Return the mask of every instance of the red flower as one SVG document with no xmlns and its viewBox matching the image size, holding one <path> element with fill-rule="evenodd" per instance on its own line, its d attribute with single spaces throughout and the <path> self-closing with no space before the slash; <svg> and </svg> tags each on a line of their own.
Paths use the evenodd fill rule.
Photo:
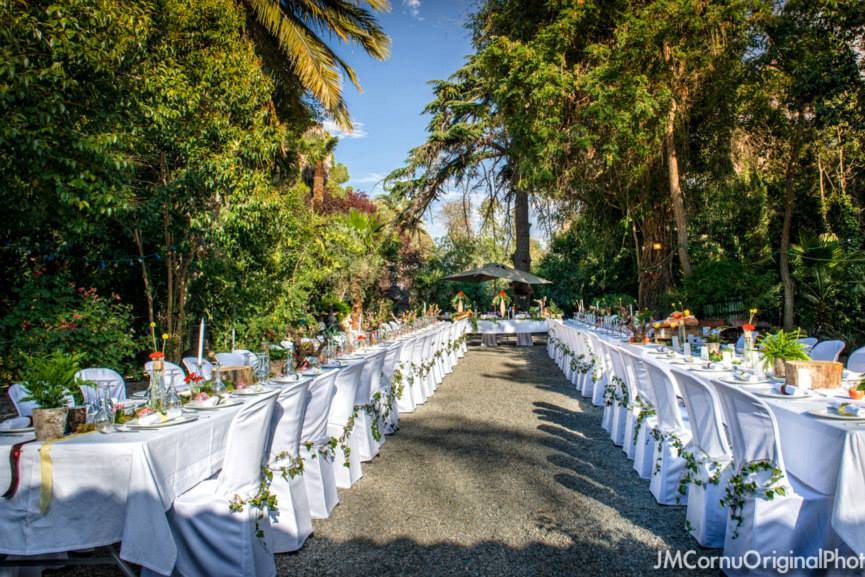
<svg viewBox="0 0 865 577">
<path fill-rule="evenodd" d="M 754 331 L 756 327 L 754 325 L 750 324 L 744 324 L 741 328 L 745 331 L 750 331 L 748 332 Z"/>
<path fill-rule="evenodd" d="M 360 335 L 356 338 L 359 340 L 366 340 L 366 339 L 365 335 Z"/>
<path fill-rule="evenodd" d="M 680 319 L 683 317 L 683 313 L 679 311 L 674 311 L 671 316 L 676 319 Z"/>
<path fill-rule="evenodd" d="M 165 358 L 165 354 L 160 351 L 156 351 L 149 354 L 149 358 L 152 360 L 160 360 Z"/>
<path fill-rule="evenodd" d="M 73 313 L 72 317 L 74 318 L 72 319 L 78 320 L 82 319 L 82 315 L 81 315 L 78 313 Z"/>
<path fill-rule="evenodd" d="M 184 382 L 187 384 L 193 383 L 197 383 L 203 380 L 203 377 L 199 375 L 194 372 L 190 372 L 185 378 L 184 376 Z"/>
<path fill-rule="evenodd" d="M 459 292 L 458 290 L 457 296 L 462 297 L 464 296 L 464 293 L 461 289 Z"/>
</svg>

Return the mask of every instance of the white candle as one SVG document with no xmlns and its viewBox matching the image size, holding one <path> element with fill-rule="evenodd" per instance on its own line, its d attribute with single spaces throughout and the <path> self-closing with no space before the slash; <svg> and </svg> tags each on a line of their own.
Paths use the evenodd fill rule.
<svg viewBox="0 0 865 577">
<path fill-rule="evenodd" d="M 629 316 L 633 317 L 633 306 L 631 303 L 629 306 Z"/>
<path fill-rule="evenodd" d="M 200 325 L 199 338 L 198 349 L 197 362 L 199 369 L 202 365 L 203 357 L 204 335 L 205 331 L 205 320 L 202 318 Z"/>
</svg>

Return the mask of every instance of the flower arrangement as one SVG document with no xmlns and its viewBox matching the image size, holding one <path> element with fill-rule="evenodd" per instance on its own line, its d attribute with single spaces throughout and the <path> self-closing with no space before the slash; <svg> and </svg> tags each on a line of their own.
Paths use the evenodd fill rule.
<svg viewBox="0 0 865 577">
<path fill-rule="evenodd" d="M 742 326 L 743 331 L 749 332 L 753 332 L 756 328 L 754 322 L 755 324 L 755 318 L 759 309 L 753 308 L 749 310 L 749 319 L 747 323 Z"/>
<path fill-rule="evenodd" d="M 457 313 L 462 313 L 468 306 L 469 301 L 464 292 L 460 289 L 454 296 L 451 300 L 451 305 L 453 306 Z"/>
<path fill-rule="evenodd" d="M 511 299 L 504 290 L 500 290 L 492 299 L 492 305 L 498 307 L 500 312 L 501 316 L 504 317 L 506 313 L 506 308 L 511 304 Z"/>
</svg>

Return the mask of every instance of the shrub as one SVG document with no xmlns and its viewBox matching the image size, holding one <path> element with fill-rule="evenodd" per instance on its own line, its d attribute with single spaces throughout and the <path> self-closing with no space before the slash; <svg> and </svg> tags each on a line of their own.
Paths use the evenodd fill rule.
<svg viewBox="0 0 865 577">
<path fill-rule="evenodd" d="M 43 274 L 38 270 L 29 274 L 13 297 L 8 312 L 0 321 L 0 378 L 9 381 L 18 381 L 24 372 L 27 357 L 56 352 L 77 355 L 82 367 L 107 367 L 126 372 L 131 366 L 137 347 L 132 328 L 132 315 L 130 307 L 119 302 L 119 297 L 106 298 L 98 295 L 94 288 L 76 287 L 65 272 Z"/>
</svg>

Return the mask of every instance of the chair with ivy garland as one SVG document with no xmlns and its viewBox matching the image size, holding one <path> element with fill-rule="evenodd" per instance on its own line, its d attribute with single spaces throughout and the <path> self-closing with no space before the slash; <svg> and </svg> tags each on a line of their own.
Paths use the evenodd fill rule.
<svg viewBox="0 0 865 577">
<path fill-rule="evenodd" d="M 650 482 L 650 489 L 657 502 L 663 505 L 672 505 L 685 504 L 687 497 L 679 492 L 679 482 L 684 472 L 686 464 L 683 453 L 691 450 L 691 431 L 679 405 L 674 378 L 666 368 L 647 360 L 645 364 L 656 401 L 655 408 L 657 419 L 657 426 L 652 432 L 656 442 L 655 451 L 655 461 Z"/>
<path fill-rule="evenodd" d="M 411 373 L 410 377 L 411 381 L 413 400 L 416 406 L 424 404 L 429 396 L 426 382 L 424 364 L 426 360 L 424 356 L 427 341 L 429 334 L 423 330 L 413 342 L 411 361 Z"/>
<path fill-rule="evenodd" d="M 693 441 L 683 482 L 688 482 L 687 520 L 688 530 L 702 547 L 723 548 L 727 521 L 727 509 L 720 505 L 732 472 L 732 452 L 726 437 L 724 420 L 719 399 L 714 387 L 697 378 L 689 371 L 674 367 L 670 372 L 676 380 L 688 413 L 688 423 L 691 429 Z"/>
<path fill-rule="evenodd" d="M 602 428 L 610 434 L 611 438 L 618 438 L 613 429 L 613 417 L 616 410 L 619 392 L 617 383 L 619 378 L 615 367 L 613 361 L 615 350 L 613 344 L 603 339 L 599 339 L 599 352 L 598 356 L 602 358 L 605 369 L 605 374 L 603 398 L 603 407 Z"/>
<path fill-rule="evenodd" d="M 396 371 L 401 357 L 402 351 L 406 347 L 407 342 L 403 340 L 389 343 L 386 355 L 382 366 L 381 383 L 381 389 L 384 396 L 383 403 L 384 409 L 382 434 L 393 434 L 398 427 L 399 417 L 398 400 L 394 397 L 395 378 Z"/>
<path fill-rule="evenodd" d="M 383 430 L 380 413 L 384 400 L 384 392 L 381 387 L 381 378 L 383 363 L 388 352 L 387 348 L 381 348 L 366 359 L 357 391 L 355 406 L 364 407 L 358 411 L 352 436 L 352 447 L 356 447 L 361 461 L 371 461 L 379 452 L 381 446 L 384 442 Z"/>
<path fill-rule="evenodd" d="M 357 416 L 360 410 L 357 405 L 358 389 L 361 385 L 363 370 L 370 359 L 366 358 L 352 363 L 338 371 L 335 382 L 336 393 L 331 404 L 328 420 L 328 434 L 330 438 L 339 440 L 334 448 L 334 474 L 338 488 L 349 488 L 362 477 L 362 470 L 358 442 L 358 436 L 354 433 L 357 429 Z"/>
<path fill-rule="evenodd" d="M 601 340 L 594 332 L 587 332 L 589 347 L 591 351 L 591 358 L 593 365 L 589 376 L 591 383 L 592 394 L 591 392 L 592 403 L 596 406 L 601 407 L 605 406 L 604 395 L 608 376 L 606 358 Z"/>
<path fill-rule="evenodd" d="M 832 498 L 814 491 L 790 475 L 785 468 L 777 421 L 768 405 L 761 399 L 739 387 L 713 382 L 719 398 L 731 443 L 735 474 L 731 478 L 725 500 L 729 511 L 727 522 L 724 550 L 724 556 L 741 556 L 750 551 L 755 551 L 764 557 L 774 555 L 776 551 L 785 555 L 807 556 L 818 555 L 820 550 L 830 550 L 839 545 L 839 539 L 831 528 Z M 727 570 L 728 576 L 739 573 Z"/>
<path fill-rule="evenodd" d="M 310 511 L 312 518 L 327 518 L 339 501 L 334 470 L 334 459 L 328 434 L 328 420 L 333 399 L 336 393 L 335 382 L 338 370 L 329 370 L 315 377 L 308 385 L 309 396 L 302 426 L 300 441 L 300 454 L 303 460 L 304 472 L 302 478 L 305 485 Z"/>
<path fill-rule="evenodd" d="M 413 383 L 413 369 L 412 365 L 414 356 L 414 350 L 415 344 L 418 339 L 418 336 L 409 336 L 404 339 L 394 371 L 394 376 L 398 373 L 401 384 L 401 394 L 397 396 L 397 410 L 401 413 L 410 413 L 415 411 L 417 403 L 415 399 L 415 393 Z"/>
<path fill-rule="evenodd" d="M 632 400 L 628 383 L 628 377 L 625 367 L 625 363 L 622 357 L 623 353 L 618 346 L 608 343 L 607 346 L 612 368 L 611 382 L 615 388 L 615 392 L 611 409 L 610 437 L 615 446 L 624 446 L 625 440 L 625 431 Z"/>
<path fill-rule="evenodd" d="M 633 442 L 633 467 L 640 478 L 651 479 L 655 461 L 656 442 L 653 433 L 657 428 L 658 424 L 655 408 L 657 402 L 647 367 L 648 361 L 642 356 L 632 352 L 629 357 L 633 373 L 634 383 L 637 395 L 632 403 L 635 407 L 634 412 L 634 421 L 629 435 Z"/>
<path fill-rule="evenodd" d="M 626 345 L 618 347 L 622 366 L 622 382 L 625 404 L 619 417 L 623 422 L 622 450 L 630 460 L 634 458 L 635 439 L 634 438 L 635 424 L 640 406 L 638 402 L 639 398 L 639 392 L 637 386 L 638 373 L 635 367 L 634 353 Z"/>
<path fill-rule="evenodd" d="M 433 365 L 432 351 L 436 336 L 435 329 L 427 329 L 419 354 L 418 359 L 419 364 L 423 365 L 423 369 L 421 373 L 420 380 L 423 389 L 425 400 L 433 395 L 436 389 L 434 373 L 432 369 Z"/>
<path fill-rule="evenodd" d="M 311 512 L 305 483 L 302 477 L 303 467 L 300 446 L 303 423 L 310 397 L 309 386 L 312 382 L 306 380 L 284 386 L 280 391 L 272 418 L 272 439 L 270 448 L 269 467 L 273 474 L 270 492 L 276 496 L 278 511 L 271 516 L 270 531 L 270 541 L 275 554 L 299 550 L 312 532 Z M 318 378 L 329 378 L 327 375 Z"/>
<path fill-rule="evenodd" d="M 204 481 L 176 498 L 167 515 L 177 549 L 177 556 L 174 574 L 191 577 L 201 575 L 234 575 L 246 577 L 270 577 L 276 574 L 273 553 L 267 538 L 269 534 L 269 515 L 247 504 L 238 504 L 237 499 L 248 500 L 258 495 L 262 466 L 267 456 L 271 420 L 278 393 L 272 392 L 249 401 L 233 417 L 226 439 L 222 468 L 215 478 Z M 149 576 L 155 573 L 145 569 L 141 574 Z"/>
</svg>

